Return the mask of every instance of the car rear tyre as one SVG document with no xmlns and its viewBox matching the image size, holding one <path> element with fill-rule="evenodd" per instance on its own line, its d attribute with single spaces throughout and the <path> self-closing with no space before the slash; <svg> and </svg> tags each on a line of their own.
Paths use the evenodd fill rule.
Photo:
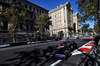
<svg viewBox="0 0 100 66">
<path fill-rule="evenodd" d="M 54 49 L 52 49 L 54 48 L 50 46 L 47 48 L 47 52 L 52 53 Z"/>
<path fill-rule="evenodd" d="M 68 59 L 71 55 L 71 51 L 69 50 L 65 50 L 64 53 L 66 55 L 65 59 Z"/>
</svg>

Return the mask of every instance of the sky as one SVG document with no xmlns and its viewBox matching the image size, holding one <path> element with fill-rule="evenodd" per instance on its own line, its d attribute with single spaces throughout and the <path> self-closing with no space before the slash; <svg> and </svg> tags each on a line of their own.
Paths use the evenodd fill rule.
<svg viewBox="0 0 100 66">
<path fill-rule="evenodd" d="M 76 3 L 77 0 L 27 0 L 37 5 L 50 11 L 52 9 L 57 8 L 58 5 L 59 7 L 61 3 L 62 5 L 66 3 L 67 2 L 69 2 L 71 5 L 73 10 L 73 14 L 77 12 L 80 14 L 77 8 L 78 6 Z M 87 21 L 86 24 L 90 24 L 90 27 L 88 28 L 93 28 L 94 22 Z"/>
</svg>

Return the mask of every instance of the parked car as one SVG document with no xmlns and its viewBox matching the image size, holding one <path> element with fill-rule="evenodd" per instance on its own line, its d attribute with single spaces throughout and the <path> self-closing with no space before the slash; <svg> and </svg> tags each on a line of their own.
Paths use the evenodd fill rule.
<svg viewBox="0 0 100 66">
<path fill-rule="evenodd" d="M 79 39 L 79 36 L 74 36 L 75 39 Z"/>
<path fill-rule="evenodd" d="M 57 37 L 56 36 L 55 41 L 61 40 L 61 37 Z"/>
<path fill-rule="evenodd" d="M 65 37 L 61 39 L 63 40 L 61 41 L 67 41 L 65 40 L 69 39 L 69 37 Z"/>
</svg>

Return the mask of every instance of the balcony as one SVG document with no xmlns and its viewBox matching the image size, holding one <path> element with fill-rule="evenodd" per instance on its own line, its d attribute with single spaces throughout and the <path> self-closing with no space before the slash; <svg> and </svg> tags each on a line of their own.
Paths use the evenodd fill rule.
<svg viewBox="0 0 100 66">
<path fill-rule="evenodd" d="M 15 6 L 20 9 L 25 9 L 28 11 L 29 12 L 33 13 L 32 9 L 26 7 L 26 9 L 25 7 L 25 6 L 20 3 L 18 3 L 15 1 L 16 2 L 12 2 L 2 1 L 0 0 L 0 3 L 6 6 L 13 6 L 11 5 Z"/>
<path fill-rule="evenodd" d="M 5 6 L 10 6 L 10 3 L 9 2 L 0 0 L 0 4 L 7 5 Z"/>
<path fill-rule="evenodd" d="M 27 21 L 25 22 L 32 23 L 34 22 L 34 19 L 26 17 L 25 19 Z"/>
</svg>

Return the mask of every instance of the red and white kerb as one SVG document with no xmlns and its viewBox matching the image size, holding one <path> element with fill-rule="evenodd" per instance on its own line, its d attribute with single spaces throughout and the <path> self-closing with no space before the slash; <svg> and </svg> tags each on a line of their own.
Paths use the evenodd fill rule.
<svg viewBox="0 0 100 66">
<path fill-rule="evenodd" d="M 89 41 L 89 42 L 80 47 L 72 52 L 72 55 L 82 54 L 82 52 L 85 53 L 89 52 L 91 48 L 92 48 L 94 44 L 93 45 L 94 41 Z"/>
</svg>

